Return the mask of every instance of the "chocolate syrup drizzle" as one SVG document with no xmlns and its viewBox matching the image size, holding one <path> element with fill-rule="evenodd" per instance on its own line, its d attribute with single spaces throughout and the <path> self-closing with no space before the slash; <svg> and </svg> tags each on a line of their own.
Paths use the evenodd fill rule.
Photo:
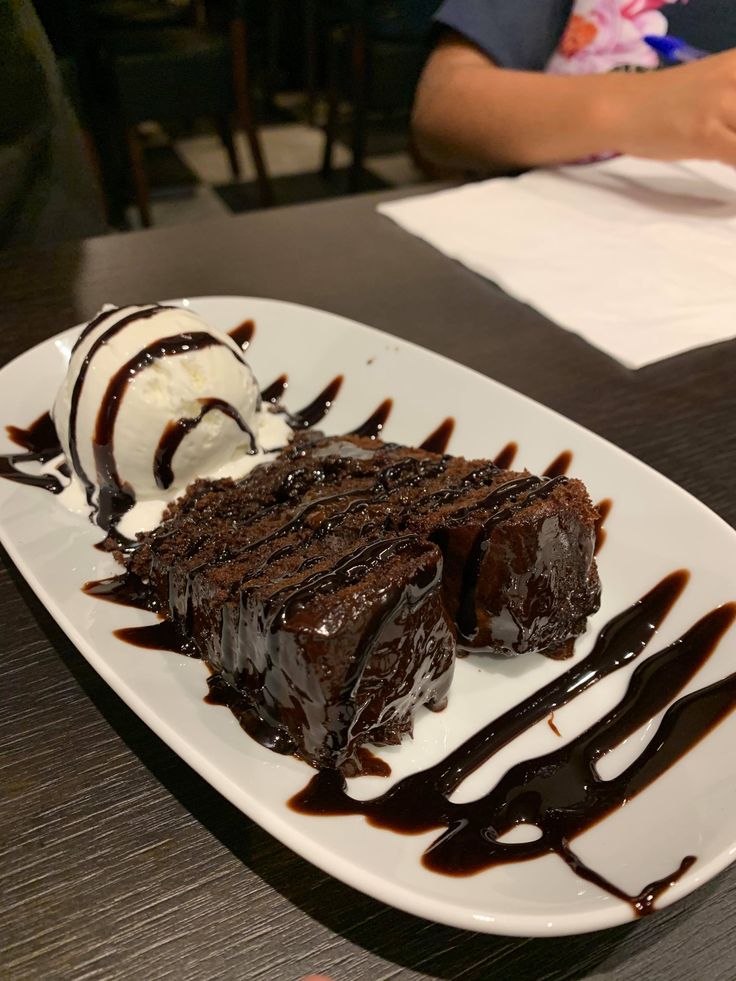
<svg viewBox="0 0 736 981">
<path fill-rule="evenodd" d="M 567 474 L 573 458 L 573 454 L 570 450 L 565 450 L 558 455 L 543 472 L 543 476 L 554 477 Z"/>
<path fill-rule="evenodd" d="M 501 864 L 557 853 L 575 873 L 630 903 L 636 916 L 650 912 L 658 895 L 688 869 L 696 859 L 689 855 L 676 872 L 646 887 L 638 896 L 631 896 L 583 864 L 570 848 L 570 841 L 650 785 L 736 707 L 736 674 L 681 698 L 669 707 L 654 737 L 636 760 L 614 779 L 602 781 L 595 770 L 596 762 L 668 705 L 680 693 L 706 661 L 736 617 L 736 604 L 728 604 L 707 614 L 683 636 L 636 667 L 623 700 L 602 719 L 559 750 L 513 766 L 489 793 L 475 801 L 456 803 L 449 798 L 465 779 L 509 742 L 598 681 L 639 657 L 687 583 L 688 573 L 681 571 L 669 575 L 643 598 L 608 623 L 601 632 L 592 652 L 578 664 L 488 725 L 435 766 L 401 780 L 382 796 L 361 802 L 348 796 L 345 779 L 334 771 L 320 770 L 288 805 L 297 812 L 315 815 L 362 814 L 374 825 L 400 833 L 415 834 L 446 827 L 424 854 L 423 865 L 433 871 L 454 875 L 468 875 Z M 537 826 L 542 835 L 534 841 L 512 844 L 498 840 L 519 823 Z"/>
<path fill-rule="evenodd" d="M 455 419 L 452 417 L 448 417 L 420 444 L 420 448 L 432 452 L 441 454 L 445 452 L 455 428 Z"/>
<path fill-rule="evenodd" d="M 167 308 L 154 305 L 134 312 L 121 318 L 101 332 L 89 348 L 79 369 L 72 391 L 69 409 L 69 446 L 72 468 L 83 484 L 89 506 L 93 503 L 94 484 L 83 469 L 81 463 L 78 444 L 77 423 L 80 402 L 87 374 L 96 354 L 116 335 L 130 324 L 138 320 L 149 319 Z M 72 351 L 72 355 L 80 344 L 95 329 L 120 310 L 112 309 L 100 314 L 87 325 L 79 336 Z"/>
<path fill-rule="evenodd" d="M 216 410 L 231 418 L 248 437 L 250 445 L 249 454 L 257 453 L 257 443 L 254 433 L 233 405 L 219 398 L 203 398 L 198 400 L 203 407 L 197 417 L 183 418 L 170 422 L 165 429 L 154 454 L 154 476 L 157 486 L 165 490 L 172 484 L 174 477 L 172 466 L 174 456 L 184 438 L 198 426 L 209 412 Z"/>
<path fill-rule="evenodd" d="M 249 319 L 227 332 L 228 334 L 244 352 L 251 342 L 255 333 L 255 324 L 253 320 Z"/>
<path fill-rule="evenodd" d="M 306 406 L 294 413 L 287 413 L 287 417 L 290 427 L 296 430 L 303 430 L 313 427 L 322 420 L 329 410 L 340 390 L 344 379 L 344 375 L 337 375 L 316 398 Z"/>
<path fill-rule="evenodd" d="M 87 581 L 82 587 L 82 591 L 87 595 L 113 603 L 137 609 L 155 611 L 159 610 L 153 593 L 148 585 L 130 571 L 127 571 L 118 575 L 104 579 Z"/>
<path fill-rule="evenodd" d="M 393 405 L 393 400 L 389 398 L 384 400 L 364 423 L 351 431 L 349 435 L 374 439 L 378 439 L 390 415 Z"/>
<path fill-rule="evenodd" d="M 613 501 L 607 498 L 599 502 L 596 506 L 596 508 L 600 514 L 595 526 L 595 545 L 594 554 L 598 555 L 606 540 L 607 532 L 604 526 L 613 506 Z"/>
<path fill-rule="evenodd" d="M 501 469 L 509 469 L 511 466 L 515 458 L 518 451 L 518 444 L 514 442 L 509 442 L 497 455 L 493 461 L 496 466 Z"/>
<path fill-rule="evenodd" d="M 62 451 L 53 421 L 47 411 L 25 429 L 10 425 L 6 426 L 6 431 L 10 440 L 23 448 L 27 452 L 0 455 L 0 477 L 19 483 L 43 489 L 55 494 L 59 493 L 64 489 L 62 484 L 54 474 L 29 474 L 18 468 L 17 463 L 44 463 L 61 455 Z M 59 470 L 63 473 L 66 465 L 62 464 Z"/>
<path fill-rule="evenodd" d="M 122 307 L 111 307 L 110 309 L 102 311 L 85 326 L 78 336 L 72 348 L 72 355 L 92 331 L 101 324 L 108 320 L 112 315 L 120 312 L 126 309 L 130 309 L 133 305 L 126 305 Z M 159 305 L 155 304 L 145 306 L 146 311 L 160 309 Z"/>
<path fill-rule="evenodd" d="M 288 375 L 282 374 L 269 385 L 264 388 L 261 393 L 262 402 L 268 402 L 275 404 L 279 402 L 288 387 Z"/>
<path fill-rule="evenodd" d="M 122 516 L 136 502 L 132 487 L 122 482 L 117 470 L 114 449 L 114 431 L 117 418 L 127 387 L 135 376 L 157 360 L 215 346 L 222 346 L 241 362 L 243 357 L 214 335 L 203 331 L 175 335 L 157 340 L 139 351 L 114 374 L 109 382 L 99 408 L 93 438 L 93 447 L 99 490 L 99 498 L 97 504 L 97 521 L 105 530 L 115 527 Z"/>
</svg>

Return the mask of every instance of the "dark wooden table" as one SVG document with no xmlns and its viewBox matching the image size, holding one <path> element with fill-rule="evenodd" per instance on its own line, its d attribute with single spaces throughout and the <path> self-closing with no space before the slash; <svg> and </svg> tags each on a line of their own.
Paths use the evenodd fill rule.
<svg viewBox="0 0 736 981">
<path fill-rule="evenodd" d="M 0 716 L 2 879 L 0 976 L 4 978 L 144 979 L 296 979 L 316 970 L 340 981 L 399 979 L 698 979 L 732 981 L 736 976 L 736 867 L 679 904 L 645 921 L 593 935 L 549 940 L 517 940 L 465 933 L 404 915 L 341 885 L 294 855 L 225 802 L 151 733 L 101 681 L 56 627 L 6 558 L 0 573 L 0 612 L 3 677 Z M 736 525 L 736 341 L 704 349 L 632 373 L 378 216 L 373 196 L 268 212 L 200 225 L 97 239 L 47 253 L 0 255 L 0 363 L 66 326 L 87 318 L 105 301 L 124 303 L 199 294 L 254 294 L 301 302 L 356 318 L 464 362 L 564 413 L 623 447 L 684 486 L 731 523 Z"/>
</svg>

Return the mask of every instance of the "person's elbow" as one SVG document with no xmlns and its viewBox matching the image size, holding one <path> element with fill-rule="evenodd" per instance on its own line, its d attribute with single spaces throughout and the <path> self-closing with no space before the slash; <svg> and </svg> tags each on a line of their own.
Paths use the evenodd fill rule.
<svg viewBox="0 0 736 981">
<path fill-rule="evenodd" d="M 418 84 L 412 110 L 411 121 L 412 143 L 422 163 L 441 168 L 454 167 L 457 150 L 452 132 L 453 121 L 449 113 L 448 87 L 452 84 L 452 71 L 441 55 L 441 49 L 434 52 L 426 65 Z"/>
<path fill-rule="evenodd" d="M 478 98 L 477 85 L 479 68 L 483 75 L 493 67 L 489 59 L 473 45 L 462 39 L 451 38 L 438 46 L 431 55 L 420 78 L 415 96 L 411 121 L 413 144 L 421 162 L 443 170 L 462 171 L 483 169 L 485 163 L 484 154 L 479 153 L 476 121 L 479 107 L 475 104 Z"/>
</svg>

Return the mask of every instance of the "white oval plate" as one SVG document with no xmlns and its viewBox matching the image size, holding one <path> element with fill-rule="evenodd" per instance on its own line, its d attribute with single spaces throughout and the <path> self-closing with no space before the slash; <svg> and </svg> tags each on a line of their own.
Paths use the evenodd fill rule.
<svg viewBox="0 0 736 981">
<path fill-rule="evenodd" d="M 304 763 L 272 754 L 245 735 L 227 710 L 204 704 L 205 670 L 201 663 L 167 653 L 138 650 L 113 638 L 113 628 L 150 622 L 151 615 L 90 599 L 79 590 L 84 581 L 113 573 L 113 559 L 91 548 L 101 533 L 85 520 L 65 511 L 52 495 L 0 479 L 0 540 L 41 601 L 97 672 L 168 745 L 239 809 L 300 855 L 355 888 L 406 911 L 453 926 L 509 935 L 548 936 L 595 930 L 631 920 L 631 907 L 574 875 L 557 856 L 499 867 L 465 879 L 433 874 L 420 864 L 421 853 L 436 834 L 403 836 L 369 826 L 362 817 L 314 818 L 293 813 L 285 803 L 314 774 Z M 345 375 L 344 387 L 322 427 L 342 433 L 361 423 L 386 396 L 394 398 L 394 408 L 383 435 L 390 440 L 418 444 L 449 414 L 458 420 L 449 451 L 492 458 L 510 439 L 520 444 L 516 464 L 540 473 L 563 449 L 575 454 L 570 472 L 586 481 L 593 500 L 613 499 L 607 541 L 599 557 L 603 605 L 576 647 L 576 659 L 588 653 L 600 626 L 676 568 L 687 567 L 692 574 L 689 585 L 643 656 L 662 648 L 715 606 L 736 598 L 736 532 L 694 498 L 621 450 L 535 402 L 438 355 L 339 316 L 271 299 L 208 297 L 181 301 L 224 330 L 252 317 L 258 326 L 248 357 L 262 386 L 285 371 L 291 380 L 285 403 L 295 409 L 309 402 L 338 372 Z M 657 903 L 668 906 L 729 865 L 736 848 L 736 715 L 732 715 L 646 791 L 575 841 L 575 850 L 587 864 L 631 894 L 676 869 L 685 855 L 696 855 L 697 863 Z M 570 666 L 534 655 L 501 661 L 475 656 L 459 661 L 447 711 L 437 714 L 420 710 L 413 740 L 379 752 L 391 764 L 393 780 L 434 763 L 486 723 Z M 24 426 L 45 411 L 62 377 L 77 328 L 46 341 L 17 358 L 0 372 L 0 423 Z M 459 789 L 456 799 L 469 799 L 489 789 L 511 764 L 562 745 L 544 720 L 503 750 Z M 625 669 L 601 682 L 556 714 L 555 722 L 566 742 L 623 696 L 630 671 Z M 730 673 L 736 664 L 736 632 L 732 628 L 688 690 L 701 687 Z M 602 776 L 610 777 L 638 755 L 657 725 L 655 719 L 603 761 Z M 388 780 L 372 777 L 350 781 L 353 795 L 367 798 L 387 789 Z M 14 447 L 1 435 L 0 453 Z"/>
</svg>

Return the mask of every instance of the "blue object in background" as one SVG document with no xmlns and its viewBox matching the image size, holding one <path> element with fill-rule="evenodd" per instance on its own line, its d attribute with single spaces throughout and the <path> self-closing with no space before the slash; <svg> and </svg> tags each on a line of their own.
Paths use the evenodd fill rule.
<svg viewBox="0 0 736 981">
<path fill-rule="evenodd" d="M 655 35 L 644 36 L 644 41 L 656 52 L 666 60 L 672 63 L 687 63 L 699 60 L 707 56 L 711 53 L 692 46 L 681 38 L 670 35 L 659 36 Z"/>
</svg>

